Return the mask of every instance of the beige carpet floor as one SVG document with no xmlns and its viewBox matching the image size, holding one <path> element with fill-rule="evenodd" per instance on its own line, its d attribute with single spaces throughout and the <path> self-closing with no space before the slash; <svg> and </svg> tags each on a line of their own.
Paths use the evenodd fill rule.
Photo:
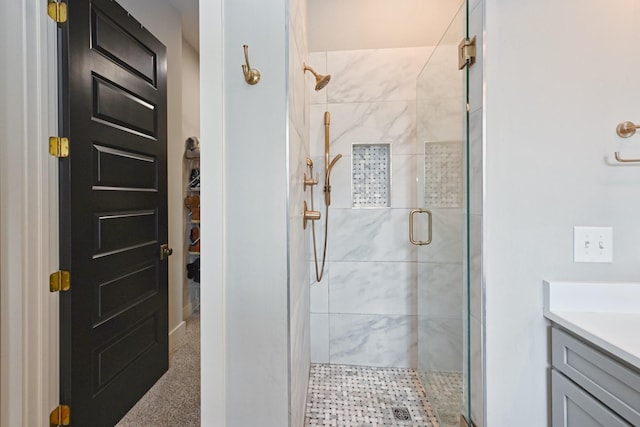
<svg viewBox="0 0 640 427">
<path fill-rule="evenodd" d="M 200 317 L 199 312 L 191 316 L 186 322 L 186 334 L 183 342 L 170 356 L 170 368 L 115 427 L 195 427 L 200 426 Z"/>
</svg>

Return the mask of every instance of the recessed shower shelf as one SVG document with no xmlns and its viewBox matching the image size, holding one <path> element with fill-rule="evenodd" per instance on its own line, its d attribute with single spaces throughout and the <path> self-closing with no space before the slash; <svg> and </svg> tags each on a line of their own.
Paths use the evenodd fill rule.
<svg viewBox="0 0 640 427">
<path fill-rule="evenodd" d="M 390 144 L 354 144 L 352 147 L 352 206 L 355 208 L 390 207 L 390 185 L 391 167 Z"/>
</svg>

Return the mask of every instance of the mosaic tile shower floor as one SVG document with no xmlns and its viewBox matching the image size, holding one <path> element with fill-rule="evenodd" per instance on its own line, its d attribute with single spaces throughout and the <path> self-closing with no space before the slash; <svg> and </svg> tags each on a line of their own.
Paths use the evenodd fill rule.
<svg viewBox="0 0 640 427">
<path fill-rule="evenodd" d="M 417 373 L 412 369 L 367 367 L 319 364 L 311 364 L 305 423 L 305 427 L 318 426 L 352 427 L 373 426 L 395 426 L 440 427 L 435 412 L 420 383 Z M 408 420 L 405 408 L 408 412 Z"/>
<path fill-rule="evenodd" d="M 460 416 L 462 404 L 462 400 L 463 380 L 462 373 L 448 372 L 425 371 L 420 373 L 421 382 L 427 395 L 436 411 L 440 423 L 440 427 L 458 427 L 460 424 Z"/>
</svg>

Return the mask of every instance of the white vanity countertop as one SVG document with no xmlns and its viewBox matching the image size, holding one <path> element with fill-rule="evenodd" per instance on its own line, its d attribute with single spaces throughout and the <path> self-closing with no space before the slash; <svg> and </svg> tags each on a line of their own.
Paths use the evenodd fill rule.
<svg viewBox="0 0 640 427">
<path fill-rule="evenodd" d="M 627 362 L 640 369 L 640 283 L 606 282 L 568 282 L 544 281 L 544 316 L 548 319 Z"/>
</svg>

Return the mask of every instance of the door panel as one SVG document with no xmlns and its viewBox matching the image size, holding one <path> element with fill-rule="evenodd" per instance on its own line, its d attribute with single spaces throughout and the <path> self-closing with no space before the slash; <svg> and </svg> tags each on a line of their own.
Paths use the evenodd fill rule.
<svg viewBox="0 0 640 427">
<path fill-rule="evenodd" d="M 142 42 L 134 37 L 124 28 L 94 8 L 91 12 L 92 27 L 91 38 L 93 48 L 124 68 L 136 74 L 150 83 L 155 87 L 156 83 L 157 59 L 157 55 Z"/>
<path fill-rule="evenodd" d="M 168 368 L 167 279 L 167 261 L 160 261 L 160 245 L 167 242 L 166 127 L 166 54 L 164 46 L 112 0 L 69 0 L 69 21 L 60 27 L 61 47 L 61 128 L 70 141 L 70 156 L 60 162 L 61 269 L 71 271 L 71 290 L 61 295 L 61 402 L 71 406 L 72 426 L 114 426 Z"/>
<path fill-rule="evenodd" d="M 465 399 L 469 396 L 465 389 L 467 385 L 469 352 L 468 339 L 465 333 L 468 315 L 465 271 L 469 270 L 466 254 L 466 222 L 465 205 L 467 198 L 464 126 L 465 120 L 465 76 L 458 68 L 458 44 L 464 36 L 465 16 L 464 1 L 461 5 L 416 80 L 417 127 L 416 150 L 418 182 L 416 199 L 420 208 L 417 212 L 428 211 L 429 215 L 415 215 L 415 239 L 431 240 L 431 244 L 419 246 L 417 253 L 419 273 L 417 277 L 418 305 L 418 371 L 423 385 L 431 403 L 438 416 L 441 427 L 456 427 L 460 425 L 460 416 L 464 414 L 467 420 Z"/>
</svg>

